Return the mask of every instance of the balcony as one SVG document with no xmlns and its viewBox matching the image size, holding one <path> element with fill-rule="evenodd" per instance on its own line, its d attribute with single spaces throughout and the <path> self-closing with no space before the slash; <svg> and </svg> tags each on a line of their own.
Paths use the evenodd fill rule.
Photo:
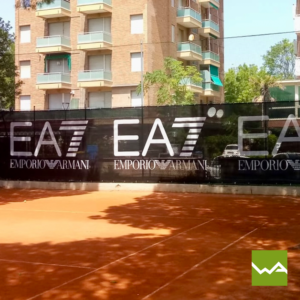
<svg viewBox="0 0 300 300">
<path fill-rule="evenodd" d="M 213 97 L 219 97 L 220 95 L 220 86 L 216 85 L 211 82 L 203 82 L 202 84 L 203 88 L 204 96 Z"/>
<path fill-rule="evenodd" d="M 37 3 L 36 10 L 36 16 L 39 17 L 49 19 L 47 18 L 67 17 L 71 17 L 71 15 L 70 2 L 64 1 L 66 0 L 54 0 L 53 2 L 49 4 L 43 3 Z"/>
<path fill-rule="evenodd" d="M 78 42 L 77 49 L 82 50 L 92 50 L 109 49 L 112 45 L 112 38 L 110 33 L 104 32 L 87 32 L 89 33 L 84 33 L 78 34 Z"/>
<path fill-rule="evenodd" d="M 202 28 L 200 30 L 200 34 L 206 37 L 210 37 L 208 36 L 212 35 L 216 37 L 220 37 L 220 31 L 219 24 L 218 24 L 211 20 L 203 20 L 202 24 Z"/>
<path fill-rule="evenodd" d="M 198 45 L 193 43 L 187 42 L 185 43 L 180 43 L 178 44 L 177 53 L 177 57 L 186 60 L 193 60 L 202 61 L 202 53 L 201 46 Z"/>
<path fill-rule="evenodd" d="M 190 28 L 200 28 L 202 25 L 201 18 L 201 14 L 193 9 L 189 8 L 181 8 L 177 10 L 177 23 L 185 27 Z"/>
<path fill-rule="evenodd" d="M 78 77 L 78 87 L 82 88 L 99 87 L 111 87 L 112 85 L 112 75 L 111 71 L 103 70 L 87 70 L 89 71 L 85 71 L 79 72 Z"/>
<path fill-rule="evenodd" d="M 71 89 L 71 75 L 68 73 L 45 73 L 43 74 L 37 74 L 37 79 L 36 88 L 41 90 L 56 89 Z"/>
<path fill-rule="evenodd" d="M 188 90 L 189 90 L 195 93 L 200 93 L 202 94 L 203 92 L 202 83 L 196 83 L 192 82 L 191 78 L 186 78 L 182 80 L 181 80 L 180 84 L 182 85 L 186 85 Z"/>
<path fill-rule="evenodd" d="M 36 48 L 36 52 L 41 53 L 45 53 L 45 54 L 49 53 L 66 52 L 70 52 L 71 50 L 71 45 L 70 38 L 65 36 L 47 36 L 49 37 L 37 38 Z"/>
<path fill-rule="evenodd" d="M 110 0 L 77 0 L 77 11 L 84 14 L 107 13 L 112 13 L 112 1 Z"/>
<path fill-rule="evenodd" d="M 220 56 L 217 54 L 211 51 L 205 51 L 202 53 L 203 59 L 203 64 L 212 65 L 216 66 L 216 67 L 220 68 Z"/>
<path fill-rule="evenodd" d="M 197 0 L 197 2 L 206 8 L 208 8 L 212 7 L 216 9 L 219 9 L 220 5 L 219 0 Z"/>
</svg>

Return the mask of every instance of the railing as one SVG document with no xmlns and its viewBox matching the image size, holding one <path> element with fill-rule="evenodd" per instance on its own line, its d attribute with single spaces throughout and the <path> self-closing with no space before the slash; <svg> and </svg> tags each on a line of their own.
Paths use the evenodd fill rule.
<svg viewBox="0 0 300 300">
<path fill-rule="evenodd" d="M 54 73 L 49 73 L 37 74 L 37 84 L 43 84 L 60 83 L 66 83 L 70 84 L 71 82 L 71 75 L 68 73 L 61 73 L 58 72 Z"/>
<path fill-rule="evenodd" d="M 111 71 L 105 70 L 89 70 L 85 71 L 82 71 L 78 73 L 78 81 L 91 81 L 102 80 L 106 80 L 111 81 L 112 79 L 112 75 Z"/>
<path fill-rule="evenodd" d="M 54 0 L 53 2 L 48 4 L 46 3 L 37 3 L 36 9 L 37 11 L 53 9 L 62 8 L 69 10 L 70 10 L 70 2 L 63 0 Z"/>
<path fill-rule="evenodd" d="M 77 0 L 77 4 L 78 6 L 83 5 L 98 4 L 106 4 L 112 6 L 112 1 L 110 0 Z"/>
<path fill-rule="evenodd" d="M 201 14 L 193 9 L 189 8 L 181 8 L 177 10 L 177 17 L 191 17 L 199 21 L 200 23 L 202 19 L 201 18 Z"/>
<path fill-rule="evenodd" d="M 196 86 L 202 88 L 202 83 L 197 83 L 193 82 L 191 78 L 185 78 L 181 80 L 180 83 L 182 85 L 189 85 Z"/>
<path fill-rule="evenodd" d="M 219 32 L 220 30 L 219 26 L 218 24 L 211 20 L 203 20 L 202 25 L 203 28 L 211 28 L 216 31 Z"/>
<path fill-rule="evenodd" d="M 178 46 L 177 50 L 181 52 L 184 51 L 190 51 L 195 52 L 201 55 L 202 53 L 201 46 L 198 45 L 194 43 L 188 42 L 184 42 L 186 43 L 179 43 Z"/>
<path fill-rule="evenodd" d="M 209 51 L 206 51 L 202 52 L 202 53 L 204 61 L 206 59 L 210 59 L 215 61 L 220 62 L 220 56 L 217 54 L 213 52 Z"/>
<path fill-rule="evenodd" d="M 71 46 L 70 39 L 69 37 L 63 36 L 46 36 L 48 37 L 38 38 L 37 39 L 37 47 L 41 47 L 58 46 L 64 46 L 69 47 Z"/>
<path fill-rule="evenodd" d="M 104 42 L 111 43 L 112 41 L 111 33 L 105 32 L 88 32 L 86 33 L 82 33 L 78 34 L 78 44 L 89 43 L 100 42 Z"/>
<path fill-rule="evenodd" d="M 206 90 L 212 90 L 218 92 L 220 91 L 220 87 L 210 82 L 203 82 L 202 85 L 203 89 Z"/>
</svg>

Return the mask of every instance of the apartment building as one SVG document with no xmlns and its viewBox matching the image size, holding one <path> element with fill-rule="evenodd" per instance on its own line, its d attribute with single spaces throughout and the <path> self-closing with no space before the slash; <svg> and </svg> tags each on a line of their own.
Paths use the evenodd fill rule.
<svg viewBox="0 0 300 300">
<path fill-rule="evenodd" d="M 143 74 L 162 68 L 165 57 L 170 56 L 182 61 L 186 65 L 195 65 L 202 75 L 204 81 L 199 85 L 184 79 L 182 83 L 195 92 L 196 103 L 216 103 L 223 102 L 224 49 L 223 44 L 223 0 L 69 0 L 55 0 L 50 4 L 38 5 L 34 8 L 16 8 L 16 64 L 20 70 L 20 77 L 23 82 L 22 93 L 15 103 L 16 110 L 39 110 L 122 107 L 156 105 L 156 89 L 151 89 L 143 98 L 135 92 Z"/>
</svg>

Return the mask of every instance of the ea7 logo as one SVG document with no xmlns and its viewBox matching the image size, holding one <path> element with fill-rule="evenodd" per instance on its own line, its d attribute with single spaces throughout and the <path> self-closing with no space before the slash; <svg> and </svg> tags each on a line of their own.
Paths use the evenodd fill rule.
<svg viewBox="0 0 300 300">
<path fill-rule="evenodd" d="M 10 125 L 10 156 L 22 156 L 29 157 L 33 156 L 37 157 L 42 146 L 45 145 L 50 145 L 54 146 L 58 156 L 61 157 L 62 155 L 61 150 L 58 145 L 57 141 L 54 135 L 50 122 L 45 122 L 44 126 L 41 132 L 38 143 L 35 149 L 34 153 L 27 151 L 15 151 L 15 142 L 31 142 L 31 137 L 26 136 L 21 137 L 17 137 L 14 135 L 16 127 L 31 127 L 33 122 L 12 122 Z M 77 153 L 83 137 L 88 121 L 84 120 L 80 121 L 62 121 L 61 125 L 59 130 L 64 131 L 73 131 L 73 135 L 70 142 L 66 156 L 69 157 L 76 157 Z M 50 139 L 45 140 L 46 133 L 49 135 Z"/>
</svg>

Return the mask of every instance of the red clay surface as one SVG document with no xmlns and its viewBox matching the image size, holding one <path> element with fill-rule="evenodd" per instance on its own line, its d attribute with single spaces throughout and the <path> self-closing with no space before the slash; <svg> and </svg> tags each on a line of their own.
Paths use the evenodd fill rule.
<svg viewBox="0 0 300 300">
<path fill-rule="evenodd" d="M 0 300 L 56 299 L 107 300 L 185 300 L 220 299 L 224 300 L 239 299 L 300 299 L 300 198 L 293 197 L 189 194 L 165 193 L 54 191 L 32 190 L 2 190 L 0 196 Z M 288 287 L 251 287 L 251 250 L 273 250 L 289 250 Z"/>
</svg>

